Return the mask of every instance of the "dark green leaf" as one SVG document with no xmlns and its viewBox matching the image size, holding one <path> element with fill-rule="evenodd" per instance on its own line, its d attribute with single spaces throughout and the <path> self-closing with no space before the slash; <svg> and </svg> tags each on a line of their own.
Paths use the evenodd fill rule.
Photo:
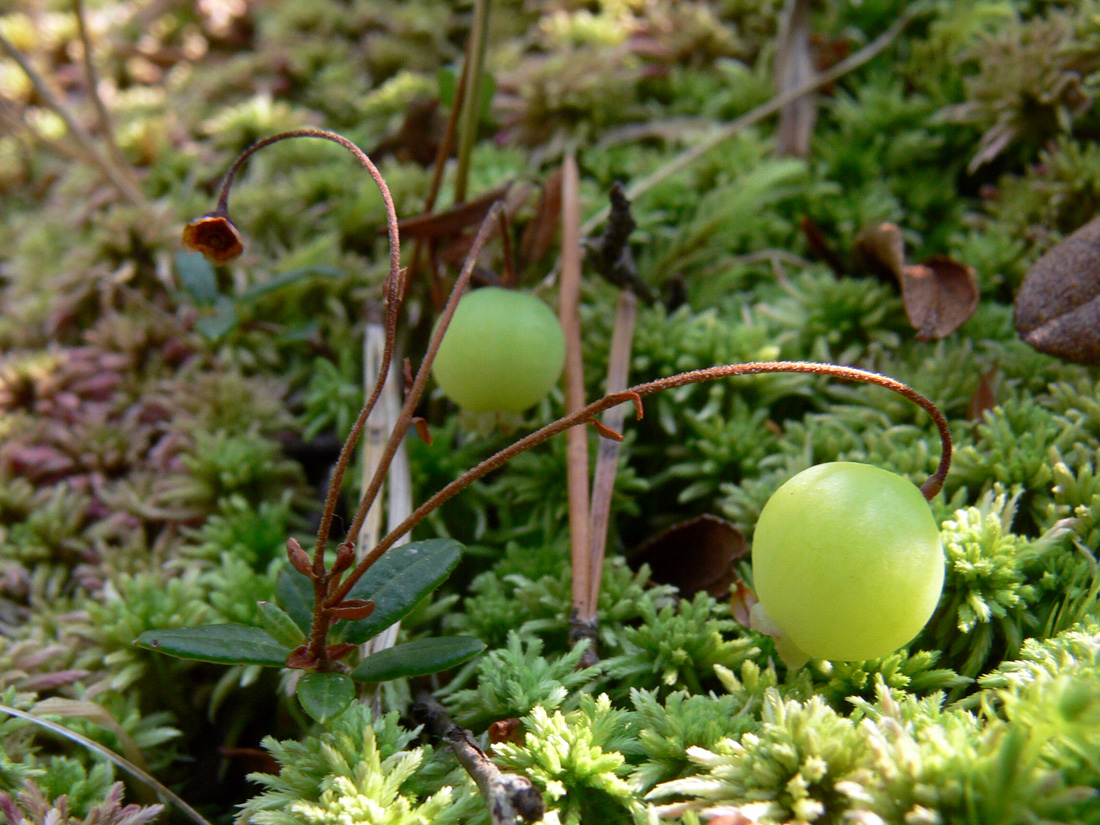
<svg viewBox="0 0 1100 825">
<path fill-rule="evenodd" d="M 182 658 L 228 664 L 254 664 L 279 667 L 283 666 L 290 650 L 277 642 L 266 632 L 259 628 L 234 624 L 219 624 L 192 627 L 145 631 L 133 641 L 137 646 Z"/>
<path fill-rule="evenodd" d="M 291 648 L 295 648 L 307 642 L 306 634 L 288 614 L 274 603 L 266 601 L 258 602 L 260 623 L 262 628 L 273 638 L 280 643 Z"/>
<path fill-rule="evenodd" d="M 375 563 L 348 594 L 349 599 L 372 599 L 376 605 L 374 613 L 366 619 L 337 626 L 340 639 L 360 645 L 401 618 L 448 577 L 461 557 L 463 545 L 451 539 L 429 539 L 392 548 Z"/>
<path fill-rule="evenodd" d="M 297 686 L 297 695 L 307 713 L 317 721 L 323 724 L 340 714 L 355 698 L 355 687 L 350 677 L 345 674 L 332 672 L 314 672 L 307 674 L 300 679 Z"/>
<path fill-rule="evenodd" d="M 286 564 L 279 571 L 276 586 L 276 602 L 294 621 L 303 632 L 308 634 L 311 625 L 314 599 L 313 584 L 309 579 L 293 568 L 290 564 Z"/>
<path fill-rule="evenodd" d="M 261 283 L 251 286 L 241 294 L 240 300 L 244 302 L 252 301 L 278 290 L 286 286 L 315 277 L 332 278 L 341 278 L 346 277 L 346 272 L 336 267 L 319 265 L 294 268 L 278 274 Z"/>
<path fill-rule="evenodd" d="M 428 675 L 453 667 L 482 652 L 486 646 L 478 639 L 470 637 L 439 637 L 419 640 L 396 646 L 368 656 L 352 671 L 351 678 L 365 682 L 378 682 L 402 677 Z"/>
<path fill-rule="evenodd" d="M 219 296 L 218 288 L 215 274 L 213 267 L 203 256 L 201 252 L 179 252 L 175 257 L 176 269 L 183 287 L 194 302 L 201 306 L 208 306 L 213 305 Z"/>
</svg>

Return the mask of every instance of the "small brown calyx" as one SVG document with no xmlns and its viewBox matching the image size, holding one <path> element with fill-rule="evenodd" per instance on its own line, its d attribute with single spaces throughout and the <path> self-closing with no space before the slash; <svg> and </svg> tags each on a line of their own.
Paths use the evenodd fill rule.
<svg viewBox="0 0 1100 825">
<path fill-rule="evenodd" d="M 184 227 L 182 239 L 185 246 L 190 249 L 202 253 L 205 258 L 215 264 L 225 264 L 235 259 L 242 253 L 244 248 L 241 234 L 226 214 L 218 212 L 213 212 L 192 221 Z"/>
</svg>

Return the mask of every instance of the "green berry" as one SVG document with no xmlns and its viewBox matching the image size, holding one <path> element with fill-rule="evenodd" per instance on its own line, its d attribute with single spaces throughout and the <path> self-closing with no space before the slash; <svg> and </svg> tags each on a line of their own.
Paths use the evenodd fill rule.
<svg viewBox="0 0 1100 825">
<path fill-rule="evenodd" d="M 811 657 L 839 660 L 860 660 L 887 655 L 912 640 L 929 620 L 938 602 L 944 581 L 944 553 L 937 526 L 922 492 L 906 478 L 873 466 L 847 462 L 832 462 L 806 469 L 782 485 L 764 506 L 756 528 L 752 556 L 754 585 L 762 610 L 789 643 Z"/>
<path fill-rule="evenodd" d="M 445 395 L 461 407 L 474 412 L 519 413 L 540 401 L 560 378 L 565 358 L 564 336 L 558 319 L 544 302 L 530 294 L 489 286 L 469 292 L 460 300 L 432 367 L 432 373 Z"/>
</svg>

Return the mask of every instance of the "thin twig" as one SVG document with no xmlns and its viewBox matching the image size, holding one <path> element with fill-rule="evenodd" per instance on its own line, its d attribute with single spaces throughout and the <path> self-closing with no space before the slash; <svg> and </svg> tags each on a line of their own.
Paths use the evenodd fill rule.
<svg viewBox="0 0 1100 825">
<path fill-rule="evenodd" d="M 323 570 L 323 555 L 330 532 L 343 477 L 358 439 L 379 396 L 392 360 L 397 313 L 403 293 L 403 275 L 401 270 L 398 222 L 391 194 L 383 177 L 369 157 L 356 145 L 342 136 L 326 130 L 311 128 L 305 128 L 281 133 L 255 143 L 239 155 L 223 178 L 214 214 L 227 215 L 230 191 L 236 175 L 247 159 L 256 152 L 279 141 L 298 138 L 318 138 L 336 143 L 353 155 L 372 177 L 382 196 L 387 218 L 390 266 L 385 285 L 386 297 L 386 343 L 378 380 L 360 412 L 343 446 L 332 475 L 318 531 L 313 557 L 314 567 Z"/>
<path fill-rule="evenodd" d="M 728 377 L 775 373 L 802 373 L 872 384 L 891 390 L 921 407 L 932 417 L 941 438 L 941 459 L 935 472 L 920 488 L 929 501 L 941 490 L 951 462 L 952 443 L 947 420 L 932 401 L 896 379 L 858 368 L 813 362 L 769 361 L 723 365 L 682 373 L 631 387 L 622 392 L 609 394 L 573 414 L 567 415 L 520 439 L 464 473 L 421 504 L 405 521 L 386 535 L 349 577 L 353 583 L 363 573 L 358 570 L 366 561 L 372 563 L 397 541 L 441 505 L 477 480 L 502 466 L 515 457 L 572 427 L 585 424 L 604 411 L 621 404 L 634 403 L 640 412 L 642 397 L 672 388 Z M 342 599 L 351 587 L 346 580 L 337 595 Z"/>
<path fill-rule="evenodd" d="M 474 780 L 486 801 L 492 825 L 514 825 L 520 821 L 535 822 L 542 819 L 546 806 L 541 795 L 528 778 L 520 775 L 502 772 L 488 757 L 474 739 L 470 732 L 454 723 L 440 704 L 429 694 L 423 691 L 417 694 L 417 703 L 411 707 L 411 715 L 432 734 L 448 743 L 462 766 Z"/>
<path fill-rule="evenodd" d="M 559 316 L 564 335 L 566 352 L 564 377 L 566 414 L 572 414 L 584 407 L 584 376 L 579 312 L 581 277 L 579 174 L 575 158 L 570 152 L 563 163 L 562 204 L 562 244 Z M 590 591 L 589 575 L 591 570 L 589 524 L 588 434 L 584 428 L 572 430 L 567 434 L 566 459 L 569 526 L 571 547 L 573 616 L 579 618 L 583 616 Z"/>
<path fill-rule="evenodd" d="M 669 177 L 686 168 L 716 147 L 744 129 L 778 112 L 786 105 L 835 81 L 866 63 L 888 47 L 919 12 L 913 8 L 905 12 L 886 30 L 863 48 L 805 84 L 775 97 L 737 118 L 679 156 L 629 187 L 627 194 L 632 201 Z M 582 228 L 583 234 L 590 235 L 606 218 L 609 210 L 606 206 L 589 219 Z"/>
<path fill-rule="evenodd" d="M 442 183 L 446 163 L 453 149 L 458 120 L 461 111 L 467 83 L 469 60 L 464 62 L 456 84 L 453 105 L 447 119 L 434 162 L 432 178 L 421 214 L 428 215 L 432 214 Z M 413 250 L 410 260 L 410 272 L 419 274 L 425 245 L 428 241 L 422 237 L 417 237 L 414 243 Z M 436 274 L 433 270 L 429 275 L 434 290 L 436 282 Z"/>
<path fill-rule="evenodd" d="M 43 102 L 62 119 L 68 131 L 78 143 L 88 159 L 97 166 L 126 199 L 136 206 L 144 206 L 146 202 L 144 196 L 123 170 L 118 167 L 98 149 L 92 136 L 74 118 L 42 77 L 24 56 L 0 33 L 0 47 L 20 68 L 32 83 L 36 93 Z"/>
<path fill-rule="evenodd" d="M 589 537 L 591 548 L 590 556 L 591 570 L 589 575 L 590 589 L 585 607 L 580 614 L 581 621 L 595 621 L 605 555 L 611 503 L 621 447 L 618 440 L 603 438 L 599 442 L 593 483 Z M 606 392 L 613 393 L 623 391 L 627 385 L 636 315 L 637 297 L 628 289 L 623 289 L 619 296 L 608 361 Z M 624 426 L 626 407 L 618 405 L 603 412 L 602 422 L 606 427 L 620 433 Z"/>
<path fill-rule="evenodd" d="M 466 62 L 471 66 L 467 81 L 467 92 L 464 96 L 460 125 L 454 200 L 456 204 L 465 201 L 470 161 L 479 123 L 483 69 L 487 47 L 491 0 L 475 0 L 472 26 L 467 48 Z"/>
<path fill-rule="evenodd" d="M 99 76 L 93 59 L 92 46 L 88 28 L 83 0 L 73 0 L 75 14 L 77 21 L 78 34 L 82 45 L 84 70 L 89 93 L 98 116 L 100 131 L 115 162 L 122 169 L 127 169 L 127 163 L 115 138 L 113 122 L 109 112 L 103 101 L 99 91 Z"/>
<path fill-rule="evenodd" d="M 498 211 L 504 207 L 502 202 L 498 202 L 490 209 L 476 235 L 469 253 L 436 326 L 426 352 L 411 386 L 407 391 L 404 404 L 391 432 L 389 440 L 378 469 L 360 503 L 349 530 L 349 534 L 356 534 L 380 487 L 386 471 L 401 441 L 413 422 L 413 413 L 426 387 L 431 367 L 458 303 L 471 277 L 478 257 L 495 227 Z M 377 547 L 361 560 L 342 582 L 329 595 L 325 606 L 331 606 L 340 602 L 366 571 L 400 536 L 396 537 L 380 551 Z M 318 651 L 324 642 L 324 635 L 317 644 Z M 408 517 L 402 524 L 408 524 Z"/>
</svg>

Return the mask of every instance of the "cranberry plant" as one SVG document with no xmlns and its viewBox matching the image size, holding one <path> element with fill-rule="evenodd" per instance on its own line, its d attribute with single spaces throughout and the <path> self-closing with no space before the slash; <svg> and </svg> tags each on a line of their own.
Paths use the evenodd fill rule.
<svg viewBox="0 0 1100 825">
<path fill-rule="evenodd" d="M 516 379 L 493 371 L 491 360 L 477 349 L 452 355 L 444 349 L 449 326 L 463 306 L 460 301 L 501 207 L 495 204 L 483 222 L 436 325 L 422 362 L 406 388 L 404 401 L 380 462 L 335 553 L 327 553 L 341 484 L 358 439 L 379 398 L 392 361 L 406 281 L 400 258 L 397 217 L 386 183 L 370 158 L 345 137 L 313 128 L 281 133 L 255 144 L 240 155 L 226 175 L 215 210 L 186 226 L 183 242 L 218 263 L 234 259 L 244 246 L 228 214 L 228 197 L 236 173 L 253 153 L 278 141 L 296 138 L 320 138 L 342 145 L 367 170 L 382 193 L 388 216 L 390 270 L 383 284 L 386 338 L 380 374 L 344 443 L 332 475 L 315 544 L 309 553 L 293 537 L 287 541 L 288 563 L 279 576 L 276 603 L 260 603 L 261 627 L 227 624 L 145 631 L 134 644 L 178 657 L 223 663 L 283 667 L 304 671 L 295 688 L 304 708 L 321 722 L 336 716 L 355 698 L 355 683 L 429 674 L 455 666 L 479 653 L 485 645 L 473 637 L 440 637 L 410 642 L 348 662 L 361 645 L 400 619 L 445 580 L 460 560 L 463 547 L 453 539 L 430 539 L 397 546 L 397 542 L 438 507 L 470 484 L 519 454 L 572 427 L 592 423 L 605 438 L 622 438 L 595 420 L 606 409 L 631 402 L 641 418 L 643 397 L 667 389 L 730 376 L 785 372 L 809 373 L 881 385 L 920 405 L 934 417 L 943 443 L 941 465 L 920 491 L 929 499 L 941 489 L 950 462 L 951 444 L 946 421 L 933 403 L 898 381 L 860 369 L 808 362 L 757 362 L 716 366 L 663 378 L 609 394 L 529 434 L 464 473 L 420 505 L 361 558 L 356 558 L 355 542 L 402 439 L 418 423 L 415 413 L 438 355 L 445 354 L 442 384 L 453 378 L 455 398 L 475 379 L 486 381 L 487 393 Z M 828 589 L 815 593 L 814 604 L 843 599 L 889 604 L 891 595 L 875 592 L 920 573 L 920 621 L 886 619 L 903 629 L 878 642 L 893 650 L 922 628 L 943 584 L 942 561 L 929 541 L 917 567 L 892 569 L 892 551 L 875 541 L 875 524 L 857 519 L 859 553 L 851 554 L 845 542 L 806 547 L 796 537 L 779 540 L 794 552 L 783 557 L 776 583 L 765 598 L 777 616 L 760 620 L 761 630 L 815 651 L 816 639 L 802 635 L 799 614 L 817 609 L 801 602 L 801 591 L 785 592 L 792 581 L 814 576 L 815 568 L 804 568 L 798 559 L 807 555 L 824 566 L 856 567 L 856 583 L 842 595 Z M 863 486 L 884 491 L 885 505 L 907 511 L 925 534 L 932 517 L 914 506 L 912 493 L 891 480 L 875 479 Z M 859 632 L 857 615 L 827 625 L 824 632 L 839 637 L 828 644 L 830 655 L 857 659 L 867 652 L 858 644 L 850 646 L 844 638 Z M 863 490 L 833 504 L 831 527 L 842 530 Z M 556 377 L 561 368 L 560 346 L 553 340 L 544 354 L 546 376 Z M 881 561 L 887 575 L 858 577 L 858 569 Z M 460 338 L 479 330 L 475 315 L 461 318 Z M 812 499 L 829 493 L 810 483 L 800 495 Z M 550 337 L 556 326 L 544 322 L 542 338 Z M 811 522 L 816 525 L 826 518 L 820 507 Z M 778 609 L 783 601 L 793 606 L 793 612 Z"/>
</svg>

